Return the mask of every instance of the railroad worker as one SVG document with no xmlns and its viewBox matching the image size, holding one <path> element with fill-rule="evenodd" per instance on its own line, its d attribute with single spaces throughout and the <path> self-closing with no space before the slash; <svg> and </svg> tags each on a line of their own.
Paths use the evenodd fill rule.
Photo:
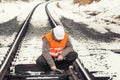
<svg viewBox="0 0 120 80">
<path fill-rule="evenodd" d="M 42 55 L 38 57 L 37 61 L 36 59 L 36 64 L 41 67 L 45 70 L 51 70 L 55 71 L 57 69 L 68 69 L 69 65 L 71 65 L 75 60 L 78 56 L 78 55 L 73 49 L 73 47 L 70 41 L 68 33 L 67 34 L 62 26 L 58 26 L 54 28 L 49 32 L 42 38 L 43 42 L 42 49 Z"/>
</svg>

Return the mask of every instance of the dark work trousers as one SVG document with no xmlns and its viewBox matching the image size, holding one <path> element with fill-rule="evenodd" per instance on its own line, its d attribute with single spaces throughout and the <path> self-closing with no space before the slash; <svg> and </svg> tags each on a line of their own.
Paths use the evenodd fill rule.
<svg viewBox="0 0 120 80">
<path fill-rule="evenodd" d="M 68 54 L 65 58 L 64 60 L 60 61 L 54 60 L 54 57 L 53 59 L 55 63 L 57 68 L 60 69 L 64 70 L 68 69 L 69 65 L 73 65 L 72 64 L 78 56 L 79 55 L 75 52 L 72 52 L 68 53 Z M 43 56 L 42 54 L 39 58 L 38 56 L 38 60 L 37 58 L 36 63 L 39 67 L 43 68 L 44 71 L 50 70 L 50 66 L 48 64 L 46 60 Z"/>
</svg>

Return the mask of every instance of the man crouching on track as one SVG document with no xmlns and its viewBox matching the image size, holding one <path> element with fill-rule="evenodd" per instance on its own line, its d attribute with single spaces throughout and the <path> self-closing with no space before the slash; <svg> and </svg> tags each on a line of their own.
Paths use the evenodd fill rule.
<svg viewBox="0 0 120 80">
<path fill-rule="evenodd" d="M 71 65 L 75 60 L 78 56 L 78 55 L 73 49 L 73 47 L 70 41 L 67 33 L 65 32 L 63 27 L 61 26 L 56 26 L 56 27 L 52 29 L 52 31 L 47 33 L 42 39 L 43 40 L 42 51 L 42 55 L 39 57 L 38 58 L 36 61 L 37 65 L 43 68 L 43 70 L 50 70 L 50 69 L 54 71 L 56 71 L 58 69 L 68 69 L 69 65 Z"/>
</svg>

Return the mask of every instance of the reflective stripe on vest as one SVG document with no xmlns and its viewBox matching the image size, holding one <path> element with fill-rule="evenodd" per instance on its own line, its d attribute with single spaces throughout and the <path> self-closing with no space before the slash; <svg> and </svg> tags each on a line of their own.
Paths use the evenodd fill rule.
<svg viewBox="0 0 120 80">
<path fill-rule="evenodd" d="M 51 56 L 53 56 L 53 57 L 58 57 L 58 55 L 60 55 L 60 54 L 65 47 L 66 46 L 66 43 L 68 38 L 68 34 L 66 32 L 64 37 L 63 40 L 62 40 L 59 42 L 53 39 L 52 34 L 51 32 L 48 33 L 45 36 L 49 42 L 50 46 L 49 46 L 50 48 L 49 51 Z M 57 55 L 57 54 L 59 54 Z"/>
</svg>

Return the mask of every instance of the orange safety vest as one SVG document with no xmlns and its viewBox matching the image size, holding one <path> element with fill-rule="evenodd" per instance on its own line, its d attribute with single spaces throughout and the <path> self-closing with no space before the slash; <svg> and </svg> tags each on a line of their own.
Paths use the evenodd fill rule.
<svg viewBox="0 0 120 80">
<path fill-rule="evenodd" d="M 48 47 L 50 47 L 49 52 L 51 56 L 56 58 L 57 57 L 60 55 L 61 55 L 63 49 L 65 48 L 68 37 L 68 34 L 66 32 L 64 38 L 59 42 L 53 39 L 52 33 L 50 32 L 45 35 L 45 36 L 49 42 L 50 46 Z"/>
</svg>

